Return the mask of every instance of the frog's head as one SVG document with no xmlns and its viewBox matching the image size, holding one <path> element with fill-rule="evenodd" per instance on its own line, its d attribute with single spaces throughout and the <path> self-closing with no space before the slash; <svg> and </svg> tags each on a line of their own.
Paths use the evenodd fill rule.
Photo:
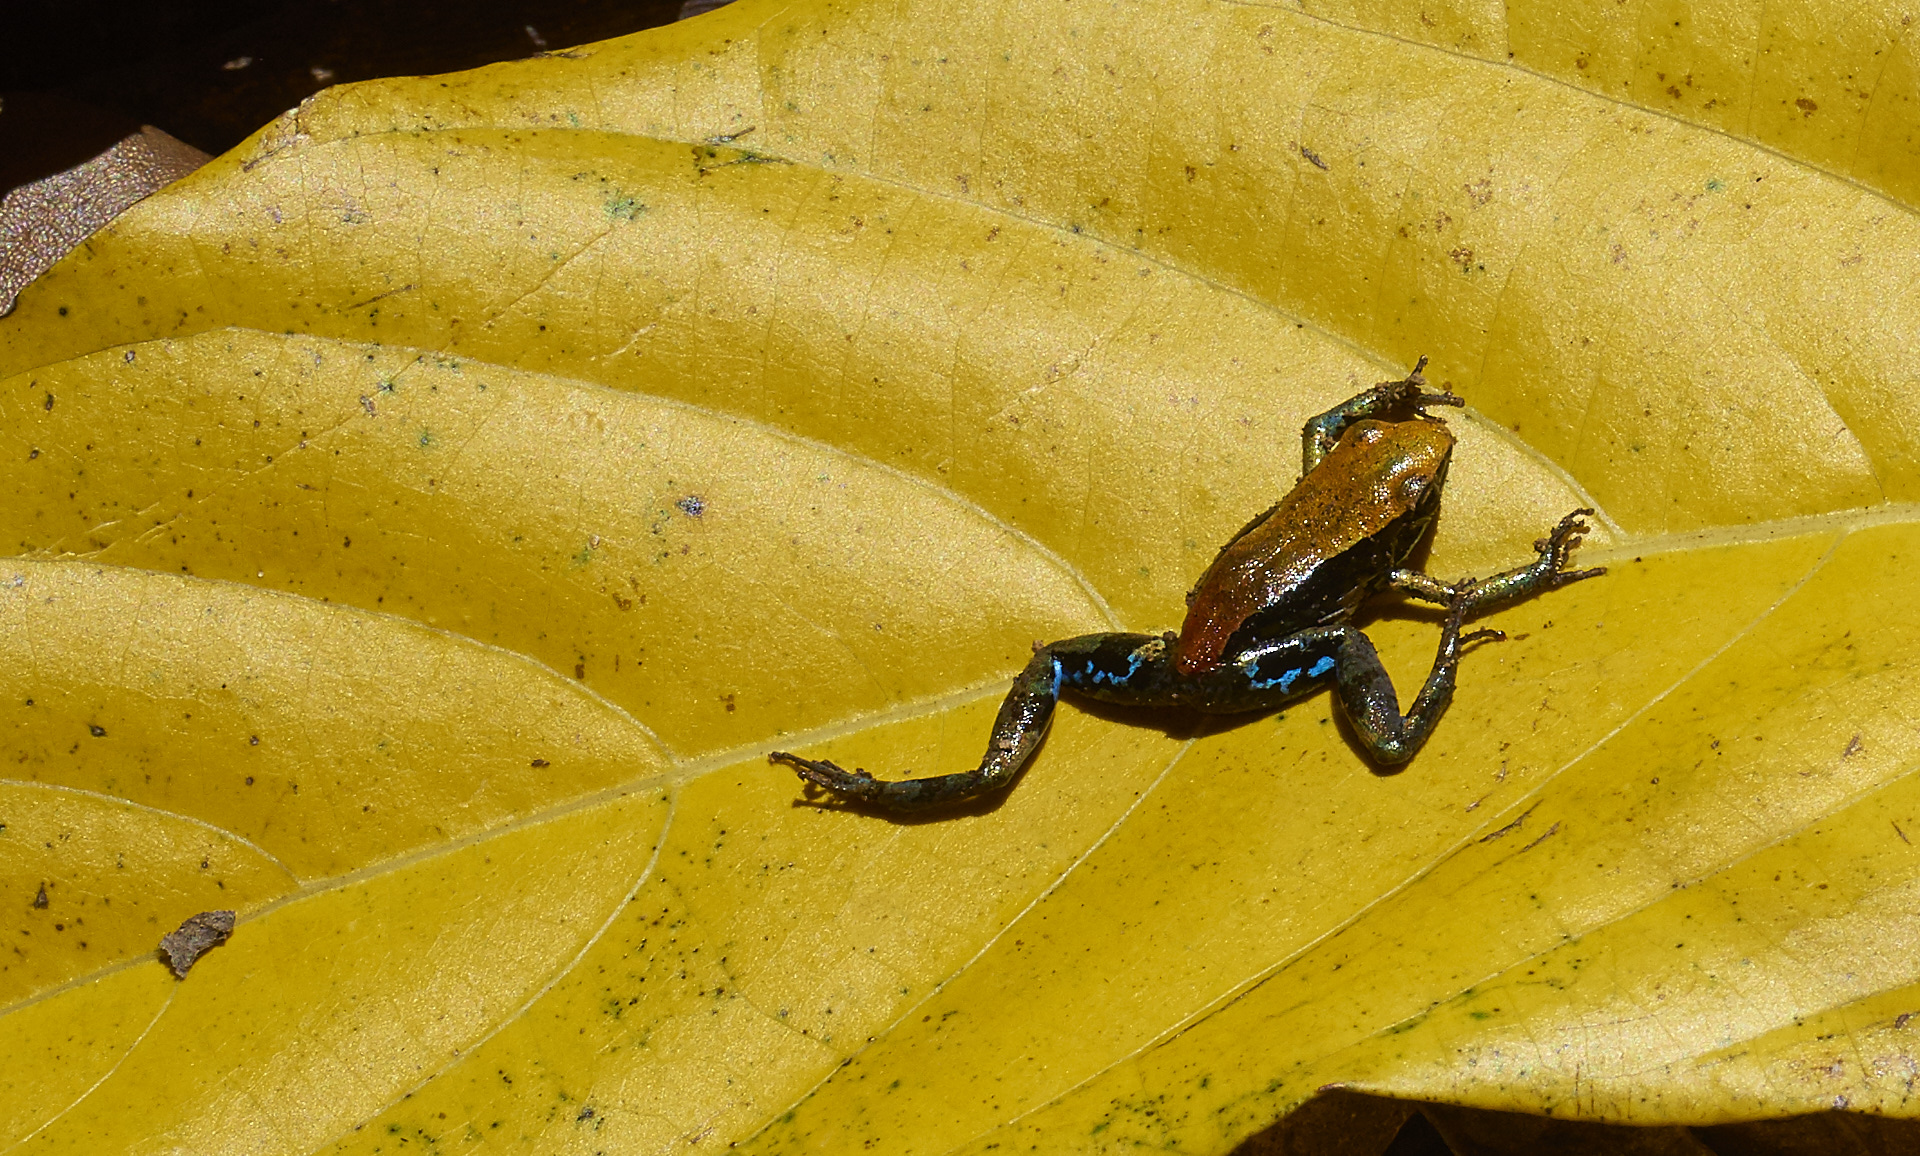
<svg viewBox="0 0 1920 1156">
<path fill-rule="evenodd" d="M 1339 448 L 1352 454 L 1348 459 L 1353 478 L 1368 488 L 1364 504 L 1377 520 L 1375 533 L 1391 539 L 1387 550 L 1397 567 L 1412 551 L 1438 514 L 1440 493 L 1445 482 L 1454 440 L 1444 423 L 1433 420 L 1414 420 L 1390 423 L 1363 422 L 1350 429 Z"/>
<path fill-rule="evenodd" d="M 1419 510 L 1429 519 L 1437 509 L 1438 495 L 1446 476 L 1454 439 L 1444 423 L 1430 418 L 1396 422 L 1362 421 L 1349 428 L 1329 459 L 1360 491 L 1353 495 L 1358 504 L 1391 520 Z"/>
</svg>

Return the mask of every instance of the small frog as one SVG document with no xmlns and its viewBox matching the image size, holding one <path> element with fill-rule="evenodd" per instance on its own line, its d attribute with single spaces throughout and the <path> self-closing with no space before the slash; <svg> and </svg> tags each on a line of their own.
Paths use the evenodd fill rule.
<svg viewBox="0 0 1920 1156">
<path fill-rule="evenodd" d="M 1007 787 L 1041 744 L 1063 688 L 1100 701 L 1141 706 L 1183 706 L 1214 714 L 1271 710 L 1332 683 L 1362 745 L 1383 766 L 1404 763 L 1420 749 L 1450 704 L 1461 650 L 1473 641 L 1505 639 L 1499 630 L 1462 631 L 1462 622 L 1493 607 L 1606 572 L 1603 567 L 1573 572 L 1565 568 L 1593 510 L 1576 509 L 1535 545 L 1536 562 L 1489 578 L 1444 583 L 1403 566 L 1436 517 L 1454 438 L 1428 407 L 1463 405 L 1452 392 L 1426 392 L 1423 356 L 1405 379 L 1380 384 L 1305 423 L 1302 478 L 1280 502 L 1251 521 L 1226 544 L 1187 596 L 1188 611 L 1178 634 L 1100 633 L 1039 645 L 1001 706 L 984 759 L 973 771 L 893 782 L 781 751 L 768 756 L 840 798 L 899 813 L 965 800 Z M 1388 588 L 1447 609 L 1435 663 L 1410 712 L 1401 715 L 1395 690 L 1366 634 L 1346 624 L 1366 599 Z"/>
</svg>

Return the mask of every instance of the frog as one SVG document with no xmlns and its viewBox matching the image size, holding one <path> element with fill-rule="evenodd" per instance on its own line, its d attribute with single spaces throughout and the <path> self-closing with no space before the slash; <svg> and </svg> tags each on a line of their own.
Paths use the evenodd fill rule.
<svg viewBox="0 0 1920 1156">
<path fill-rule="evenodd" d="M 1460 658 L 1472 644 L 1505 640 L 1499 629 L 1465 630 L 1466 622 L 1497 607 L 1603 574 L 1606 568 L 1568 569 L 1594 509 L 1576 508 L 1534 544 L 1535 561 L 1489 577 L 1443 582 L 1407 564 L 1436 521 L 1455 439 L 1444 420 L 1428 409 L 1465 405 L 1451 389 L 1429 390 L 1422 355 L 1406 378 L 1382 382 L 1309 419 L 1302 428 L 1302 474 L 1293 488 L 1229 539 L 1191 589 L 1180 631 L 1095 633 L 1034 645 L 1033 654 L 1002 703 L 978 767 L 959 773 L 890 780 L 780 750 L 768 755 L 838 802 L 899 814 L 952 805 L 1003 792 L 1016 780 L 1043 743 L 1062 692 L 1130 707 L 1174 707 L 1221 715 L 1270 712 L 1330 686 L 1361 747 L 1383 769 L 1407 764 L 1427 742 L 1452 701 Z M 1422 688 L 1406 713 L 1373 644 L 1351 621 L 1365 603 L 1386 591 L 1444 608 L 1438 651 Z"/>
</svg>

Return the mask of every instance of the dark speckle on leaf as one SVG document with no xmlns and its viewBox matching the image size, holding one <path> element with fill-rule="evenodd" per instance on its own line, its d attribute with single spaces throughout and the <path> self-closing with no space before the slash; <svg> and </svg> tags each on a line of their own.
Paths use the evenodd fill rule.
<svg viewBox="0 0 1920 1156">
<path fill-rule="evenodd" d="M 675 505 L 685 514 L 690 517 L 698 518 L 703 515 L 705 508 L 704 499 L 698 495 L 689 495 L 678 500 Z"/>
</svg>

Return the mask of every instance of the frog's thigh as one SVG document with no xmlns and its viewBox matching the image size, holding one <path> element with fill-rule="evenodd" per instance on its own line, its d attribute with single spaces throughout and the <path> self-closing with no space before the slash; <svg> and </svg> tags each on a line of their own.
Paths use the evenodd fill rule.
<svg viewBox="0 0 1920 1156">
<path fill-rule="evenodd" d="M 1227 713 L 1275 708 L 1332 682 L 1342 665 L 1341 648 L 1349 633 L 1365 644 L 1365 636 L 1345 627 L 1318 628 L 1271 642 L 1258 644 L 1229 657 L 1223 664 L 1201 676 L 1189 696 L 1195 705 L 1210 712 Z"/>
<path fill-rule="evenodd" d="M 1336 648 L 1332 677 L 1339 700 L 1360 741 L 1376 761 L 1388 766 L 1406 762 L 1418 751 L 1450 704 L 1458 661 L 1459 622 L 1457 614 L 1449 619 L 1432 669 L 1410 707 L 1402 714 L 1394 685 L 1366 634 L 1349 626 L 1317 628 L 1298 637 L 1322 639 Z"/>
<path fill-rule="evenodd" d="M 1359 739 L 1377 761 L 1392 764 L 1405 761 L 1419 748 L 1451 698 L 1453 663 L 1442 657 L 1407 715 L 1401 714 L 1396 690 L 1367 635 L 1345 625 L 1315 628 L 1245 650 L 1202 679 L 1195 702 L 1205 710 L 1223 712 L 1273 709 L 1331 683 Z"/>
<path fill-rule="evenodd" d="M 1112 633 L 1082 636 L 1051 643 L 1041 652 L 1052 656 L 1059 672 L 1059 687 L 1096 700 L 1132 705 L 1173 705 L 1179 701 L 1171 647 L 1164 636 L 1129 633 Z"/>
</svg>

